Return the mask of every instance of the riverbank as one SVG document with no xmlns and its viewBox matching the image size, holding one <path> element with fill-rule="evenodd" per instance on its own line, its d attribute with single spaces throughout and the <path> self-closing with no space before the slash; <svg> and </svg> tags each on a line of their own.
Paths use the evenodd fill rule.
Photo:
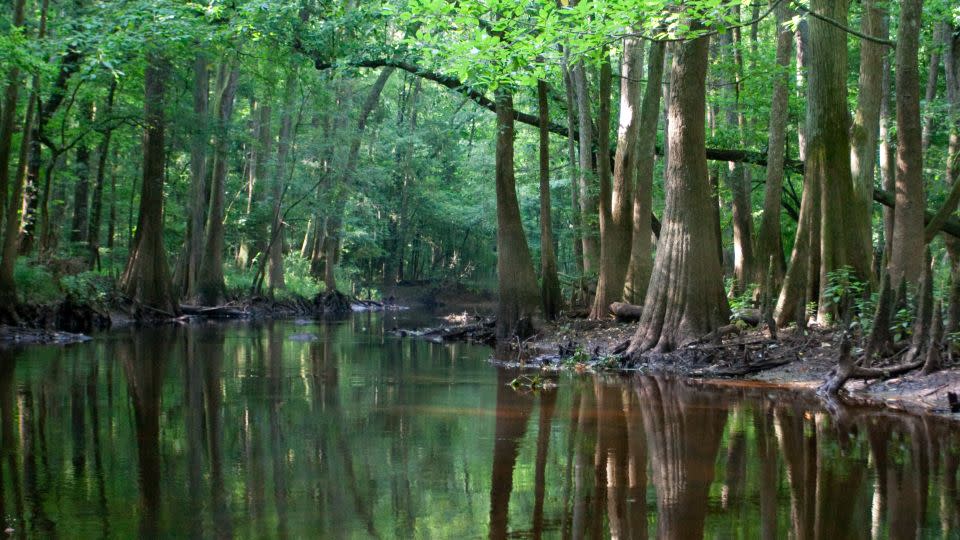
<svg viewBox="0 0 960 540">
<path fill-rule="evenodd" d="M 790 389 L 812 394 L 831 376 L 837 365 L 839 342 L 834 331 L 813 327 L 801 332 L 793 328 L 780 331 L 776 340 L 760 329 L 748 329 L 711 343 L 698 343 L 667 354 L 648 353 L 636 360 L 624 360 L 618 354 L 636 330 L 636 323 L 625 323 L 609 320 L 563 319 L 545 326 L 537 337 L 500 354 L 501 363 L 545 371 L 571 369 L 579 371 L 616 372 L 651 372 L 672 374 L 722 385 L 759 385 L 777 389 Z M 891 377 L 867 380 L 848 380 L 838 399 L 851 405 L 874 405 L 919 414 L 930 413 L 960 420 L 960 414 L 951 411 L 950 394 L 960 394 L 960 366 L 947 356 L 942 370 L 926 375 L 919 369 Z M 822 398 L 829 403 L 832 398 Z"/>
</svg>

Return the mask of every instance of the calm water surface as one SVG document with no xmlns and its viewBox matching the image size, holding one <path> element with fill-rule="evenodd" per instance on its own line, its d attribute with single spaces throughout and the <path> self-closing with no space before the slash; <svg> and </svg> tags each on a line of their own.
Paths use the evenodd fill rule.
<svg viewBox="0 0 960 540">
<path fill-rule="evenodd" d="M 959 442 L 953 424 L 863 409 L 829 413 L 787 394 L 753 388 L 717 389 L 650 377 L 560 376 L 557 390 L 535 394 L 514 391 L 505 384 L 516 375 L 488 365 L 489 349 L 463 345 L 440 345 L 386 336 L 385 329 L 416 324 L 417 314 L 363 314 L 339 323 L 213 324 L 110 332 L 89 343 L 60 348 L 40 347 L 0 353 L 0 519 L 15 537 L 466 538 L 486 537 L 755 538 L 960 538 L 958 484 Z"/>
</svg>

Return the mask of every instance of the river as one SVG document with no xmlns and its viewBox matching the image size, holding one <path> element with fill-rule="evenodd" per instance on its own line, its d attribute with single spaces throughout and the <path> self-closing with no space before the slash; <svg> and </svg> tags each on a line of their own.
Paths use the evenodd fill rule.
<svg viewBox="0 0 960 540">
<path fill-rule="evenodd" d="M 386 330 L 430 322 L 424 313 L 359 314 L 340 322 L 298 321 L 215 323 L 110 331 L 79 345 L 0 350 L 0 521 L 11 537 L 466 538 L 698 538 L 960 538 L 960 439 L 953 423 L 871 409 L 822 410 L 817 402 L 782 391 L 746 385 L 719 387 L 648 376 L 559 375 L 556 389 L 534 393 L 513 390 L 507 383 L 517 374 L 491 366 L 487 348 L 462 344 L 443 345 L 389 336 Z"/>
</svg>

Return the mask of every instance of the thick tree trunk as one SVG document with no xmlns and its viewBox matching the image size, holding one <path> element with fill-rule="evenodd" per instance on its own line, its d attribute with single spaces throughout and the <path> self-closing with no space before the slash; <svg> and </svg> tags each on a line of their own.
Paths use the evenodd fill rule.
<svg viewBox="0 0 960 540">
<path fill-rule="evenodd" d="M 138 223 L 126 267 L 121 279 L 121 290 L 136 303 L 137 316 L 145 318 L 155 318 L 159 315 L 172 316 L 178 312 L 178 307 L 171 283 L 163 239 L 163 223 L 165 151 L 164 136 L 165 125 L 164 110 L 165 81 L 169 67 L 166 59 L 155 53 L 148 53 L 145 75 L 145 104 L 143 152 L 143 174 Z"/>
<path fill-rule="evenodd" d="M 597 227 L 598 197 L 593 191 L 593 186 L 597 177 L 597 171 L 594 160 L 593 133 L 588 80 L 585 66 L 582 61 L 573 67 L 571 75 L 575 90 L 578 115 L 579 141 L 579 199 L 581 227 L 580 231 L 583 251 L 583 265 L 584 273 L 596 272 L 599 255 L 599 244 L 597 236 Z"/>
<path fill-rule="evenodd" d="M 539 323 L 541 302 L 532 260 L 523 227 L 516 193 L 514 163 L 514 125 L 512 96 L 502 88 L 497 94 L 496 170 L 497 220 L 497 246 L 498 302 L 496 329 L 497 340 L 510 340 L 516 336 L 522 339 L 530 335 Z"/>
<path fill-rule="evenodd" d="M 653 262 L 651 251 L 652 230 L 650 216 L 652 212 L 652 197 L 656 139 L 662 89 L 661 85 L 664 66 L 665 43 L 655 42 L 650 45 L 647 63 L 647 82 L 644 90 L 637 135 L 636 166 L 636 184 L 634 189 L 632 229 L 630 257 L 624 287 L 624 301 L 640 304 L 645 298 Z"/>
<path fill-rule="evenodd" d="M 925 202 L 922 173 L 922 163 L 919 71 L 918 58 L 920 26 L 922 11 L 922 0 L 904 0 L 901 4 L 896 53 L 896 96 L 897 142 L 896 200 L 894 212 L 893 236 L 888 268 L 894 289 L 898 288 L 900 281 L 905 280 L 909 283 L 916 283 L 923 273 L 924 259 L 924 242 L 919 240 L 923 238 Z"/>
<path fill-rule="evenodd" d="M 856 204 L 847 210 L 851 214 L 852 226 L 861 236 L 859 243 L 872 249 L 872 237 L 871 233 L 875 163 L 877 159 L 877 147 L 879 132 L 880 111 L 883 92 L 883 64 L 886 46 L 863 39 L 861 41 L 858 102 L 850 134 L 851 151 L 850 156 L 850 166 L 857 200 Z M 874 0 L 864 0 L 863 5 L 863 14 L 861 22 L 861 33 L 887 39 L 887 26 L 883 23 L 886 9 Z"/>
<path fill-rule="evenodd" d="M 217 124 L 214 153 L 214 163 L 210 189 L 210 199 L 202 261 L 199 270 L 197 286 L 198 299 L 204 305 L 216 305 L 222 303 L 225 295 L 225 287 L 223 270 L 225 192 L 225 184 L 228 168 L 229 127 L 233 111 L 239 73 L 239 69 L 229 63 L 223 63 L 218 76 Z"/>
<path fill-rule="evenodd" d="M 101 223 L 102 224 L 104 183 L 109 154 L 112 135 L 112 128 L 108 127 L 104 131 L 97 151 L 98 161 L 91 206 L 89 227 L 86 233 L 89 257 L 90 268 L 100 270 L 100 259 L 99 255 Z M 112 113 L 116 88 L 116 82 L 112 80 L 103 112 L 105 117 L 109 117 Z"/>
<path fill-rule="evenodd" d="M 787 6 L 780 4 L 775 8 L 777 35 L 776 62 L 778 71 L 775 77 L 770 111 L 766 177 L 762 218 L 756 244 L 756 258 L 765 268 L 773 257 L 772 275 L 768 284 L 778 290 L 786 271 L 781 235 L 781 204 L 784 174 L 784 163 L 786 151 L 786 130 L 789 119 L 789 80 L 787 71 L 790 65 L 793 39 L 790 30 L 784 26 L 790 14 Z M 761 288 L 765 287 L 769 280 L 759 280 Z M 773 292 L 761 290 L 763 294 Z"/>
<path fill-rule="evenodd" d="M 623 60 L 621 64 L 621 93 L 616 155 L 614 161 L 614 178 L 611 186 L 609 159 L 599 159 L 601 188 L 600 217 L 601 245 L 599 277 L 591 318 L 598 319 L 609 317 L 609 307 L 611 303 L 622 299 L 631 246 L 633 193 L 641 99 L 639 79 L 642 73 L 643 53 L 640 40 L 627 39 L 624 45 Z M 600 111 L 598 156 L 609 156 L 609 122 L 611 107 L 611 67 L 608 57 L 601 68 L 600 95 Z"/>
<path fill-rule="evenodd" d="M 863 243 L 865 236 L 858 228 L 865 225 L 856 219 L 850 209 L 859 203 L 850 168 L 849 116 L 847 98 L 847 58 L 846 33 L 835 26 L 815 18 L 810 20 L 810 54 L 812 62 L 809 72 L 807 108 L 807 142 L 805 165 L 805 187 L 816 182 L 820 190 L 821 201 L 819 290 L 818 295 L 818 320 L 824 322 L 832 306 L 821 297 L 828 280 L 828 273 L 849 265 L 859 279 L 870 279 L 872 249 Z M 833 1 L 822 0 L 811 5 L 812 10 L 845 24 L 847 17 L 847 0 Z"/>
<path fill-rule="evenodd" d="M 549 132 L 547 128 L 549 121 L 548 98 L 548 87 L 546 81 L 540 80 L 537 86 L 540 125 L 539 130 L 539 180 L 541 255 L 541 291 L 543 303 L 544 316 L 549 320 L 555 319 L 562 307 L 562 297 L 560 288 L 552 227 L 551 206 L 550 175 Z"/>
<path fill-rule="evenodd" d="M 705 86 L 709 38 L 703 37 L 678 45 L 671 75 L 669 109 L 669 144 L 670 152 L 666 178 L 667 193 L 661 233 L 651 281 L 644 305 L 644 313 L 627 354 L 637 354 L 652 349 L 668 351 L 702 337 L 727 322 L 729 309 L 725 298 L 718 249 L 713 233 L 711 215 L 712 194 L 710 190 L 705 151 Z"/>
<path fill-rule="evenodd" d="M 5 211 L 9 186 L 10 159 L 12 152 L 12 141 L 15 124 L 19 92 L 22 82 L 20 78 L 20 71 L 15 65 L 8 73 L 2 108 L 0 115 L 0 212 Z M 22 28 L 25 20 L 25 0 L 13 0 L 13 16 L 10 22 L 14 28 Z M 4 216 L 0 216 L 0 228 L 2 226 Z"/>
<path fill-rule="evenodd" d="M 197 294 L 197 281 L 203 254 L 204 226 L 206 219 L 206 194 L 207 148 L 210 139 L 208 114 L 209 104 L 209 64 L 205 53 L 198 53 L 193 64 L 193 128 L 190 145 L 190 181 L 188 207 L 188 223 L 185 244 L 185 254 L 181 278 L 178 284 L 182 295 L 189 299 L 194 299 Z"/>
<path fill-rule="evenodd" d="M 788 268 L 779 295 L 775 311 L 775 319 L 778 327 L 784 327 L 790 322 L 805 323 L 805 304 L 814 298 L 813 294 L 819 288 L 814 284 L 819 276 L 820 222 L 820 186 L 817 181 L 805 179 L 797 230 Z"/>
</svg>

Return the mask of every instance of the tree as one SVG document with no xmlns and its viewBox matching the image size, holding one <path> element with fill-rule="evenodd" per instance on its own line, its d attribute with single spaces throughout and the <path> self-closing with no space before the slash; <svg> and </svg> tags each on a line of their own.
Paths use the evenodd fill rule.
<svg viewBox="0 0 960 540">
<path fill-rule="evenodd" d="M 714 240 L 711 216 L 712 196 L 708 178 L 705 148 L 706 77 L 709 37 L 686 40 L 678 46 L 671 72 L 668 112 L 669 159 L 666 174 L 666 199 L 658 248 L 639 326 L 631 341 L 627 354 L 636 355 L 650 350 L 669 351 L 706 335 L 727 321 L 729 310 L 723 288 L 718 246 Z M 690 29 L 697 30 L 700 26 L 695 21 Z"/>
<path fill-rule="evenodd" d="M 198 299 L 202 304 L 215 305 L 222 303 L 225 293 L 223 268 L 225 191 L 225 185 L 228 168 L 228 159 L 229 129 L 234 106 L 239 70 L 232 62 L 225 62 L 220 65 L 217 81 L 217 128 L 215 137 L 214 162 L 211 184 L 203 255 L 197 279 L 197 289 Z"/>
<path fill-rule="evenodd" d="M 558 273 L 552 226 L 551 207 L 550 176 L 549 131 L 548 87 L 546 81 L 540 80 L 537 85 L 539 120 L 539 179 L 541 254 L 541 291 L 544 316 L 548 319 L 555 319 L 562 306 L 562 298 Z"/>
<path fill-rule="evenodd" d="M 159 315 L 171 317 L 180 311 L 174 295 L 163 242 L 163 218 L 165 165 L 166 161 L 164 104 L 167 74 L 170 67 L 167 59 L 155 51 L 149 51 L 146 57 L 146 67 L 144 79 L 144 107 L 143 171 L 138 224 L 121 282 L 121 288 L 135 303 L 138 314 L 145 318 L 155 318 Z"/>
<path fill-rule="evenodd" d="M 640 78 L 643 64 L 643 48 L 640 39 L 628 38 L 624 40 L 623 58 L 621 62 L 620 107 L 612 190 L 608 189 L 608 196 L 601 188 L 600 232 L 601 236 L 600 271 L 591 318 L 599 319 L 608 317 L 611 302 L 622 300 L 632 244 L 635 175 L 638 169 L 638 135 L 640 127 L 642 103 Z M 599 155 L 605 155 L 601 146 Z M 601 119 L 605 110 L 601 106 Z"/>
<path fill-rule="evenodd" d="M 497 91 L 496 169 L 495 174 L 497 205 L 497 269 L 499 297 L 497 310 L 496 333 L 497 340 L 509 340 L 515 336 L 525 338 L 533 333 L 541 318 L 541 302 L 532 259 L 522 225 L 519 206 L 517 201 L 514 165 L 514 128 L 512 96 L 505 88 Z"/>
<path fill-rule="evenodd" d="M 917 283 L 923 273 L 924 263 L 924 243 L 916 241 L 923 236 L 925 203 L 922 173 L 923 159 L 921 138 L 920 93 L 918 55 L 922 0 L 906 0 L 901 3 L 896 52 L 896 119 L 897 123 L 896 178 L 896 202 L 894 213 L 893 235 L 888 268 L 894 290 L 903 279 L 910 283 Z"/>
</svg>

